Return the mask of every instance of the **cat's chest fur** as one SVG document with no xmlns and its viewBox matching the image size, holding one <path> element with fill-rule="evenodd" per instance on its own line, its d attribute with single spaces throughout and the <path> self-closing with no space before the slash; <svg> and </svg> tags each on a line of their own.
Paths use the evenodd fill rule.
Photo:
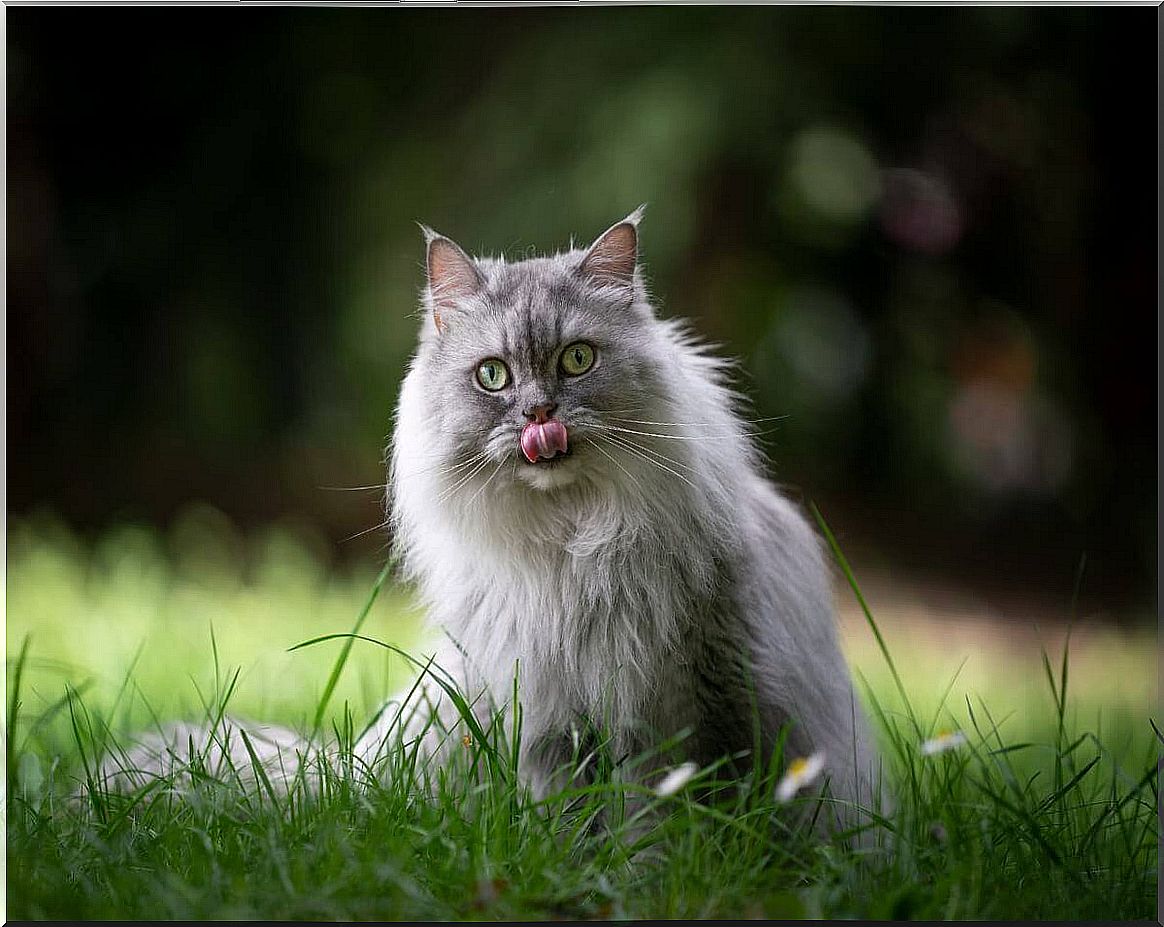
<svg viewBox="0 0 1164 927">
<path fill-rule="evenodd" d="M 468 684 L 479 683 L 493 693 L 509 693 L 516 670 L 526 719 L 541 729 L 566 729 L 582 715 L 621 726 L 691 724 L 692 619 L 723 591 L 717 547 L 694 526 L 687 525 L 688 545 L 677 547 L 673 513 L 687 509 L 657 505 L 581 488 L 521 505 L 495 505 L 488 520 L 458 512 L 443 522 L 442 539 L 431 544 L 425 568 L 425 585 L 432 617 L 466 654 Z"/>
</svg>

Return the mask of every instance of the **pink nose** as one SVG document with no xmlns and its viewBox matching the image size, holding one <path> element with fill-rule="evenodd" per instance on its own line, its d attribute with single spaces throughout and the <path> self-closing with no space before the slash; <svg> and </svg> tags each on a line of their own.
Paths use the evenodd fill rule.
<svg viewBox="0 0 1164 927">
<path fill-rule="evenodd" d="M 520 438 L 520 447 L 527 460 L 535 464 L 539 459 L 549 459 L 559 454 L 566 454 L 568 447 L 568 439 L 566 427 L 557 419 L 544 419 L 529 423 L 523 428 Z"/>
<path fill-rule="evenodd" d="M 527 409 L 523 413 L 531 422 L 544 423 L 552 417 L 557 407 L 557 403 L 545 402 Z"/>
</svg>

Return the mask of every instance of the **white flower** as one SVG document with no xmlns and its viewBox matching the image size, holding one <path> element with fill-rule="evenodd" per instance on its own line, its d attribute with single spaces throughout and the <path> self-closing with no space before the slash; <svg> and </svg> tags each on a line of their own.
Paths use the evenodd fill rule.
<svg viewBox="0 0 1164 927">
<path fill-rule="evenodd" d="M 655 794 L 661 797 L 665 797 L 675 794 L 694 776 L 698 769 L 698 765 L 693 762 L 686 762 L 670 771 L 655 788 Z"/>
<path fill-rule="evenodd" d="M 923 742 L 919 748 L 922 755 L 929 756 L 955 749 L 965 744 L 967 739 L 964 733 L 959 730 L 952 731 L 944 730 L 938 732 L 934 737 Z"/>
<path fill-rule="evenodd" d="M 824 768 L 824 754 L 819 752 L 806 757 L 798 757 L 790 763 L 784 776 L 779 783 L 776 790 L 776 799 L 782 803 L 787 802 L 803 788 L 819 776 Z"/>
</svg>

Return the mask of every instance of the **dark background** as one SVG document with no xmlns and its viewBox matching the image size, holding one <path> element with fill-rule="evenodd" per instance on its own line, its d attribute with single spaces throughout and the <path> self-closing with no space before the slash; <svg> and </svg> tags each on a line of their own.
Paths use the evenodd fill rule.
<svg viewBox="0 0 1164 927">
<path fill-rule="evenodd" d="M 786 417 L 766 440 L 776 478 L 820 506 L 851 552 L 982 588 L 1041 597 L 1066 608 L 1079 558 L 1088 555 L 1084 603 L 1122 622 L 1148 617 L 1156 606 L 1157 13 L 1154 9 L 726 7 L 629 9 L 7 9 L 7 379 L 9 515 L 51 510 L 85 533 L 129 519 L 164 526 L 195 499 L 217 506 L 244 528 L 290 513 L 319 527 L 337 559 L 378 555 L 383 534 L 340 540 L 380 520 L 378 493 L 324 489 L 377 483 L 400 375 L 412 347 L 423 248 L 414 221 L 429 223 L 473 250 L 515 254 L 588 240 L 645 200 L 642 253 L 660 303 L 739 356 L 758 415 Z"/>
</svg>

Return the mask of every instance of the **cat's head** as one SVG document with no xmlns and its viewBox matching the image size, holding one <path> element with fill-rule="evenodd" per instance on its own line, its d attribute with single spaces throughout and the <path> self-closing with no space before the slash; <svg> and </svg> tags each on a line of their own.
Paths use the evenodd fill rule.
<svg viewBox="0 0 1164 927">
<path fill-rule="evenodd" d="M 471 487 L 487 479 L 549 491 L 612 471 L 620 436 L 613 421 L 651 418 L 660 389 L 657 326 L 638 269 L 638 228 L 642 207 L 600 235 L 588 248 L 513 262 L 490 258 L 472 258 L 450 239 L 427 229 L 427 284 L 424 295 L 425 318 L 415 370 L 421 381 L 413 395 L 429 455 Z"/>
</svg>

